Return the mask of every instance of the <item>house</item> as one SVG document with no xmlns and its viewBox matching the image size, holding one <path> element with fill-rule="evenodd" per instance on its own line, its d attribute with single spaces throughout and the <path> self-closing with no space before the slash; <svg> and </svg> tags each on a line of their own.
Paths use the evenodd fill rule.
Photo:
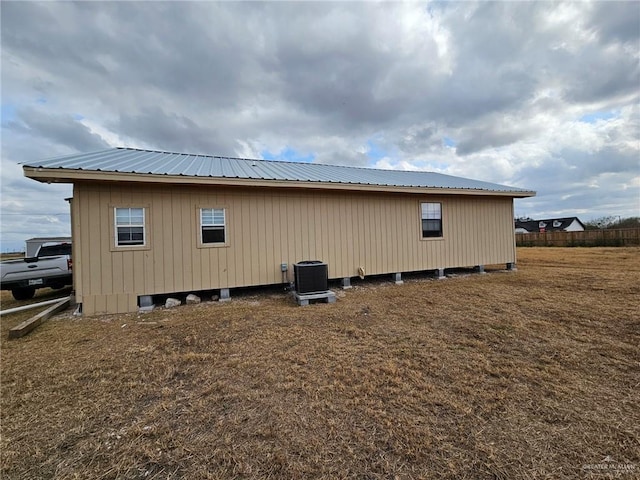
<svg viewBox="0 0 640 480">
<path fill-rule="evenodd" d="M 329 279 L 342 279 L 344 287 L 362 270 L 366 275 L 391 274 L 399 282 L 401 272 L 435 270 L 442 276 L 447 268 L 503 263 L 512 268 L 516 260 L 513 214 L 513 199 L 533 196 L 536 192 L 495 184 L 428 172 L 393 171 L 351 167 L 206 156 L 122 148 L 116 148 L 90 153 L 73 155 L 23 164 L 24 175 L 37 181 L 73 183 L 71 214 L 76 298 L 84 314 L 131 312 L 137 309 L 141 299 L 152 295 L 220 289 L 221 299 L 229 296 L 229 288 L 283 283 L 291 280 L 291 263 L 319 259 L 328 264 Z"/>
<path fill-rule="evenodd" d="M 584 231 L 586 226 L 576 217 L 565 217 L 567 218 L 547 219 L 543 220 L 521 219 L 517 219 L 515 222 L 515 233 L 538 233 L 558 231 Z"/>
</svg>

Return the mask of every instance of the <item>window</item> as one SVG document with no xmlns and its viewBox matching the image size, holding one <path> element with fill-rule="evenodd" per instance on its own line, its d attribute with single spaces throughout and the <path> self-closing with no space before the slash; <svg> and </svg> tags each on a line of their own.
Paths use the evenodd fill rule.
<svg viewBox="0 0 640 480">
<path fill-rule="evenodd" d="M 224 244 L 226 240 L 225 231 L 225 209 L 209 208 L 200 208 L 201 240 L 202 244 L 215 244 L 217 243 Z"/>
<path fill-rule="evenodd" d="M 116 240 L 116 246 L 138 246 L 145 245 L 145 208 L 119 208 L 115 207 L 115 214 Z"/>
<path fill-rule="evenodd" d="M 423 238 L 442 237 L 442 224 L 441 203 L 421 203 L 422 236 Z"/>
</svg>

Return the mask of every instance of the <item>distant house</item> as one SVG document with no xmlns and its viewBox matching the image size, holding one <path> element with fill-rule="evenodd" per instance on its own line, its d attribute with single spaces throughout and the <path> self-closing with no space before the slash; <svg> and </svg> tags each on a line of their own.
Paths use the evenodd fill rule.
<svg viewBox="0 0 640 480">
<path fill-rule="evenodd" d="M 328 165 L 245 159 L 119 148 L 30 162 L 23 166 L 25 176 L 41 182 L 73 183 L 71 210 L 75 292 L 84 314 L 133 312 L 148 296 L 219 289 L 221 299 L 228 298 L 230 288 L 283 283 L 292 280 L 290 265 L 307 259 L 327 262 L 329 279 L 341 279 L 344 286 L 363 271 L 368 275 L 392 274 L 398 283 L 402 272 L 437 270 L 441 276 L 446 268 L 471 267 L 502 263 L 511 268 L 516 260 L 513 214 L 513 199 L 533 196 L 536 192 L 507 186 L 428 172 L 396 171 Z"/>
<path fill-rule="evenodd" d="M 584 231 L 586 226 L 576 217 L 568 217 L 566 218 L 562 218 L 538 220 L 533 220 L 529 219 L 523 220 L 519 219 L 515 221 L 515 233 L 534 233 L 560 231 L 565 231 L 569 232 L 574 231 Z"/>
</svg>

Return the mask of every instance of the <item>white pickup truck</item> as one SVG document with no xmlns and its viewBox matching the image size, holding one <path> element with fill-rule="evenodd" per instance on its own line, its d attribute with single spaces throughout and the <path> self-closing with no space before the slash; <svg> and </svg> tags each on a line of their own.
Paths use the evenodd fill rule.
<svg viewBox="0 0 640 480">
<path fill-rule="evenodd" d="M 71 246 L 70 242 L 58 244 L 41 246 L 35 257 L 25 258 L 0 262 L 0 285 L 2 290 L 11 290 L 14 298 L 18 300 L 31 299 L 34 295 L 36 289 L 47 287 L 58 289 L 72 284 L 72 267 Z"/>
</svg>

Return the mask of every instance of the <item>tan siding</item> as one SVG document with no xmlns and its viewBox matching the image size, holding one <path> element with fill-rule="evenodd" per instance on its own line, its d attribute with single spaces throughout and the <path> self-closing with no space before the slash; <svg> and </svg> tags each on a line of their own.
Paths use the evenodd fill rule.
<svg viewBox="0 0 640 480">
<path fill-rule="evenodd" d="M 282 262 L 282 232 L 280 227 L 281 223 L 280 210 L 280 200 L 278 196 L 273 199 L 273 207 L 270 209 L 271 221 L 270 225 L 274 227 L 270 229 L 271 233 L 272 250 L 273 256 L 273 261 L 277 266 L 277 268 L 280 273 L 280 277 L 284 278 L 280 270 L 279 266 Z"/>
<path fill-rule="evenodd" d="M 251 206 L 250 198 L 242 195 L 239 199 L 241 202 L 240 212 L 241 216 L 239 221 L 240 227 L 238 230 L 238 234 L 242 241 L 237 244 L 242 246 L 241 251 L 235 251 L 235 245 L 233 246 L 236 259 L 236 265 L 239 276 L 238 281 L 238 285 L 246 285 L 250 283 L 251 275 L 247 270 L 247 266 L 252 264 L 254 252 L 252 248 L 253 243 L 255 246 L 252 229 L 253 229 L 251 214 Z"/>
<path fill-rule="evenodd" d="M 312 259 L 318 258 L 315 254 L 315 243 L 313 240 L 314 231 L 313 227 L 314 215 L 315 217 L 313 202 L 313 197 L 307 197 L 303 199 L 301 206 L 301 231 L 304 231 L 303 238 L 302 251 L 307 253 L 308 257 Z"/>
<path fill-rule="evenodd" d="M 80 264 L 79 259 L 81 258 L 82 252 L 82 239 L 84 231 L 80 227 L 79 221 L 80 219 L 79 202 L 76 200 L 80 195 L 78 187 L 74 184 L 73 193 L 74 197 L 71 203 L 72 238 L 73 271 L 73 285 L 75 292 L 77 301 L 81 303 L 82 301 L 82 282 L 83 278 L 82 273 L 82 269 L 76 267 L 76 261 L 79 266 Z"/>
<path fill-rule="evenodd" d="M 200 283 L 203 289 L 212 283 L 212 271 L 217 272 L 217 268 L 212 267 L 212 257 L 218 253 L 219 248 L 197 248 L 192 250 L 194 263 L 198 263 L 200 267 L 199 271 L 200 275 Z M 201 238 L 200 217 L 199 207 L 194 210 L 196 222 L 195 233 L 196 239 Z M 206 203 L 206 199 L 200 194 L 198 204 L 204 206 Z M 227 225 L 225 232 L 225 237 L 228 241 L 229 230 Z M 225 222 L 227 222 L 228 212 L 225 212 Z M 215 283 L 219 283 L 219 280 L 216 274 Z"/>
<path fill-rule="evenodd" d="M 155 204 L 161 208 L 155 208 L 154 212 L 156 216 L 153 223 L 153 251 L 154 253 L 153 260 L 156 265 L 156 276 L 153 291 L 160 291 L 164 288 L 173 290 L 173 264 L 171 256 L 173 250 L 172 233 L 170 227 L 171 197 L 170 193 L 162 193 L 157 200 L 158 195 L 154 195 Z"/>
<path fill-rule="evenodd" d="M 200 250 L 210 250 L 210 248 L 197 248 L 198 244 L 198 238 L 200 234 L 199 210 L 192 206 L 189 210 L 190 202 L 186 201 L 186 207 L 190 221 L 188 227 L 190 236 L 189 241 L 192 248 L 185 248 L 186 252 L 189 256 L 189 261 L 192 266 L 193 289 L 198 290 L 204 289 L 202 264 L 205 260 L 206 256 L 205 252 Z"/>
<path fill-rule="evenodd" d="M 170 215 L 171 223 L 169 227 L 172 233 L 172 242 L 173 250 L 168 252 L 174 258 L 170 260 L 173 266 L 174 291 L 185 291 L 184 277 L 190 266 L 182 264 L 182 251 L 183 253 L 182 234 L 183 234 L 181 217 L 183 213 L 183 206 L 182 204 L 183 198 L 179 190 L 172 193 L 171 216 Z"/>
<path fill-rule="evenodd" d="M 358 196 L 353 193 L 349 193 L 342 198 L 341 202 L 341 211 L 344 218 L 345 230 L 339 235 L 340 241 L 338 248 L 342 253 L 342 257 L 338 259 L 336 265 L 343 265 L 343 271 L 352 273 L 357 267 L 355 267 L 359 257 L 357 250 L 358 240 L 360 233 L 358 226 L 357 210 Z"/>
<path fill-rule="evenodd" d="M 389 224 L 387 228 L 387 247 L 390 252 L 391 259 L 398 272 L 407 271 L 404 267 L 404 258 L 405 254 L 403 246 L 404 236 L 402 228 L 399 207 L 399 197 L 390 196 L 387 202 L 388 206 Z"/>
<path fill-rule="evenodd" d="M 355 197 L 358 199 L 354 203 L 353 209 L 356 213 L 357 222 L 356 223 L 356 230 L 357 234 L 354 240 L 356 253 L 353 260 L 353 264 L 349 266 L 352 270 L 352 275 L 356 275 L 358 266 L 361 265 L 365 258 L 364 254 L 366 250 L 367 240 L 367 236 L 365 230 L 367 224 L 364 217 L 365 213 L 365 202 L 360 201 L 359 197 Z"/>
<path fill-rule="evenodd" d="M 103 295 L 96 295 L 95 298 L 95 313 L 101 314 L 102 313 L 106 313 L 110 311 L 108 310 L 107 309 L 107 296 Z M 113 296 L 108 296 L 111 297 Z"/>
<path fill-rule="evenodd" d="M 194 231 L 198 228 L 193 213 L 194 209 L 193 205 L 195 198 L 191 195 L 182 194 L 180 197 L 181 213 L 181 228 L 180 235 L 180 249 L 184 274 L 183 279 L 184 290 L 188 290 L 199 289 L 196 280 L 196 272 L 195 263 L 192 257 L 192 253 L 196 248 L 197 244 L 194 235 Z"/>
<path fill-rule="evenodd" d="M 263 249 L 264 247 L 265 270 L 266 274 L 265 279 L 267 281 L 274 278 L 279 278 L 279 272 L 280 256 L 276 250 L 276 247 L 274 243 L 274 232 L 279 229 L 275 227 L 274 218 L 274 212 L 273 203 L 271 204 L 271 208 L 267 208 L 266 202 L 266 198 L 263 198 L 262 204 L 264 212 L 264 235 L 265 239 Z"/>
<path fill-rule="evenodd" d="M 77 184 L 74 188 L 74 253 L 77 294 L 85 312 L 100 313 L 135 309 L 137 295 L 181 292 L 275 283 L 282 282 L 281 264 L 313 259 L 327 261 L 331 278 L 356 276 L 358 266 L 364 266 L 367 275 L 513 262 L 515 258 L 511 199 L 502 197 L 435 196 L 400 194 L 372 194 L 360 192 L 290 191 L 251 188 L 242 189 L 177 186 L 168 191 L 166 187 L 99 184 Z M 113 206 L 124 203 L 146 207 L 148 249 L 114 249 Z M 226 208 L 228 246 L 198 248 L 199 230 L 198 205 L 222 206 Z M 420 202 L 442 202 L 444 238 L 422 240 L 420 227 Z"/>
<path fill-rule="evenodd" d="M 88 242 L 90 246 L 101 244 L 101 237 L 105 234 L 102 230 L 108 228 L 108 217 L 106 222 L 102 221 L 104 216 L 101 212 L 96 212 L 96 214 L 91 215 L 85 220 L 88 228 Z M 92 290 L 103 292 L 101 256 L 100 254 L 91 252 L 90 259 L 93 267 L 89 273 Z M 99 192 L 95 190 L 91 192 L 92 197 L 98 196 Z"/>
<path fill-rule="evenodd" d="M 91 230 L 89 224 L 89 219 L 91 216 L 91 211 L 99 207 L 92 205 L 92 196 L 86 185 L 78 185 L 77 190 L 79 197 L 76 202 L 78 211 L 77 219 L 80 242 L 79 254 L 76 259 L 74 267 L 79 273 L 82 283 L 79 289 L 80 294 L 78 299 L 81 300 L 83 294 L 90 294 L 92 285 L 91 280 L 92 270 L 100 267 L 92 264 L 90 255 L 92 254 L 90 246 L 90 236 Z"/>
<path fill-rule="evenodd" d="M 102 211 L 97 213 L 95 221 L 98 223 L 89 228 L 91 233 L 95 227 L 98 230 L 92 236 L 90 242 L 97 242 L 101 249 L 91 256 L 95 262 L 100 263 L 96 267 L 100 273 L 101 281 L 101 290 L 105 295 L 114 293 L 113 276 L 113 272 L 111 268 L 102 268 L 102 265 L 110 265 L 110 237 L 109 233 L 110 227 L 110 211 Z M 102 188 L 96 190 L 96 193 L 99 197 L 99 205 L 110 204 L 111 200 L 109 191 Z"/>
<path fill-rule="evenodd" d="M 514 223 L 510 223 L 510 229 L 512 233 L 510 245 L 511 249 L 513 253 L 512 254 L 513 262 L 515 263 L 517 261 L 516 254 L 516 244 L 515 227 Z M 513 219 L 515 218 L 515 209 L 514 202 L 510 202 L 510 218 Z"/>
<path fill-rule="evenodd" d="M 394 204 L 396 199 L 392 197 L 384 202 L 385 217 L 388 219 L 388 223 L 384 230 L 385 230 L 383 249 L 387 256 L 387 260 L 385 263 L 389 262 L 389 264 L 394 265 L 396 269 L 401 270 L 401 263 L 398 258 L 398 246 L 393 237 L 399 232 L 396 223 L 397 219 L 393 211 Z"/>
<path fill-rule="evenodd" d="M 282 195 L 275 195 L 273 200 L 277 203 L 273 207 L 278 209 L 279 223 L 273 227 L 278 230 L 278 234 L 280 239 L 279 244 L 279 261 L 282 263 L 290 263 L 289 259 L 286 253 L 289 251 L 289 239 L 287 227 L 288 223 L 289 223 L 287 217 L 288 213 L 285 200 Z M 288 280 L 292 279 L 292 267 L 288 264 L 287 278 Z"/>
<path fill-rule="evenodd" d="M 114 255 L 118 272 L 119 280 L 116 285 L 117 285 L 116 293 L 120 293 L 128 291 L 134 291 L 135 286 L 133 280 L 133 268 L 132 261 L 134 251 L 122 251 L 120 252 L 115 252 Z M 91 290 L 96 293 L 101 293 L 101 290 Z"/>
<path fill-rule="evenodd" d="M 253 279 L 256 274 L 260 284 L 267 284 L 268 280 L 269 272 L 272 268 L 272 252 L 269 251 L 268 246 L 265 201 L 262 194 L 259 193 L 252 198 L 256 205 L 252 210 L 254 213 L 254 227 L 256 231 L 255 238 L 258 239 L 257 256 L 255 263 L 251 265 L 251 276 Z"/>
<path fill-rule="evenodd" d="M 118 299 L 119 295 L 117 294 L 115 295 L 105 295 L 100 297 L 104 299 L 105 305 L 105 312 L 118 312 Z"/>
<path fill-rule="evenodd" d="M 390 220 L 389 227 L 387 233 L 387 247 L 391 253 L 393 265 L 400 271 L 404 270 L 402 256 L 402 249 L 395 237 L 396 233 L 401 234 L 401 231 L 397 211 L 397 197 L 390 197 L 388 204 L 388 213 Z M 401 241 L 404 237 L 400 236 L 397 239 Z"/>
<path fill-rule="evenodd" d="M 402 232 L 402 235 L 398 242 L 398 248 L 401 252 L 402 270 L 405 271 L 409 271 L 414 269 L 410 256 L 409 239 L 407 232 L 408 227 L 407 218 L 402 208 L 402 203 L 399 199 L 396 203 L 396 209 L 395 214 L 397 218 L 398 231 Z"/>
<path fill-rule="evenodd" d="M 328 263 L 329 267 L 329 275 L 334 276 L 333 271 L 334 266 L 337 262 L 337 255 L 339 254 L 341 230 L 340 227 L 340 216 L 339 205 L 334 197 L 328 196 L 324 201 L 326 210 L 328 217 L 328 244 L 329 250 L 326 257 L 320 259 Z"/>
<path fill-rule="evenodd" d="M 126 313 L 129 309 L 129 295 L 123 294 L 120 294 L 116 295 L 116 305 L 117 313 Z"/>
<path fill-rule="evenodd" d="M 375 213 L 377 210 L 377 199 L 372 199 L 372 202 L 366 202 L 367 206 L 367 211 L 366 218 L 368 222 L 366 229 L 369 235 L 370 246 L 368 252 L 365 252 L 365 257 L 361 266 L 364 267 L 366 275 L 375 273 L 378 269 L 377 265 L 380 257 L 380 253 L 377 240 L 380 234 L 380 224 Z"/>
<path fill-rule="evenodd" d="M 305 234 L 302 223 L 302 214 L 300 201 L 295 201 L 293 204 L 293 230 L 289 232 L 292 236 L 295 247 L 293 251 L 293 261 L 296 262 L 304 259 L 303 256 L 303 246 Z"/>
</svg>

